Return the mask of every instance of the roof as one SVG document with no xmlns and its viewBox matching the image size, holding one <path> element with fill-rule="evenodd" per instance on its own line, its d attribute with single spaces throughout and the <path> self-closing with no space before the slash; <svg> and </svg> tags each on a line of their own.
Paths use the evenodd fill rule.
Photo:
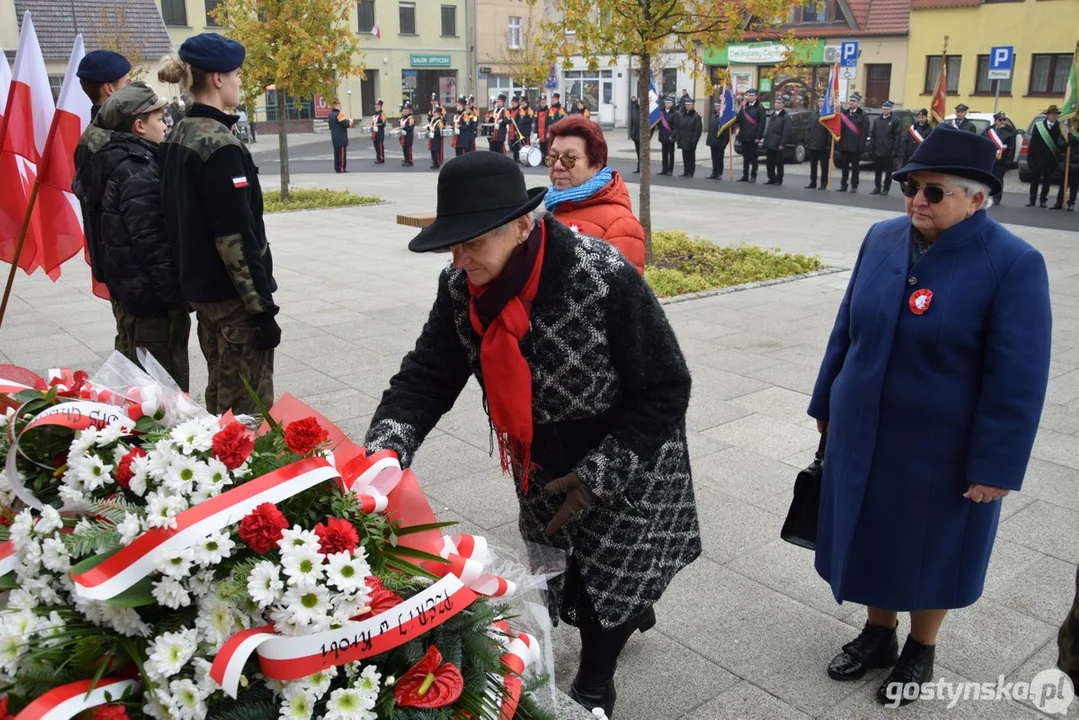
<svg viewBox="0 0 1079 720">
<path fill-rule="evenodd" d="M 911 10 L 963 7 L 972 7 L 982 5 L 985 0 L 911 0 Z"/>
<path fill-rule="evenodd" d="M 172 44 L 155 0 L 109 0 L 107 7 L 99 0 L 66 0 L 60 3 L 53 0 L 14 0 L 20 28 L 25 11 L 31 12 L 45 60 L 68 60 L 76 33 L 82 33 L 88 52 L 106 45 L 115 45 L 115 40 L 121 35 L 125 36 L 124 44 L 137 49 L 142 59 L 157 59 L 171 51 Z"/>
<path fill-rule="evenodd" d="M 845 5 L 855 25 L 847 23 L 847 14 L 841 6 L 841 16 L 835 24 L 810 24 L 781 28 L 767 32 L 760 33 L 759 37 L 783 37 L 790 29 L 795 37 L 824 39 L 844 37 L 873 36 L 900 36 L 909 34 L 910 13 L 913 2 L 966 2 L 970 0 L 840 0 L 841 5 Z"/>
</svg>

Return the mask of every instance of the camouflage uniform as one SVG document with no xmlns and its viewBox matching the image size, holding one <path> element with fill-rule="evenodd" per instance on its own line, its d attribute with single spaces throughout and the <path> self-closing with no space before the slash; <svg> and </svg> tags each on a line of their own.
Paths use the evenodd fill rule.
<svg viewBox="0 0 1079 720">
<path fill-rule="evenodd" d="M 190 376 L 188 349 L 191 322 L 189 313 L 186 309 L 169 311 L 166 323 L 163 317 L 139 317 L 125 310 L 121 304 L 113 299 L 112 307 L 117 329 L 115 350 L 138 364 L 136 349 L 140 347 L 149 352 L 162 366 L 176 382 L 179 387 L 185 391 L 189 388 Z"/>
<path fill-rule="evenodd" d="M 1076 594 L 1071 608 L 1058 634 L 1058 666 L 1061 671 L 1068 674 L 1075 686 L 1079 688 L 1079 570 L 1076 572 Z"/>
<path fill-rule="evenodd" d="M 102 128 L 91 122 L 81 136 L 74 153 L 74 165 L 76 172 L 83 166 L 90 156 L 100 151 L 109 141 L 111 137 L 111 131 Z M 98 229 L 93 222 L 87 222 L 90 214 L 84 204 L 80 201 L 84 223 L 85 248 L 88 255 L 93 277 L 99 283 L 104 283 L 104 277 L 99 249 Z M 91 109 L 91 117 L 96 119 L 100 106 L 94 105 Z M 115 343 L 118 347 L 120 343 L 120 337 L 118 332 Z"/>
<path fill-rule="evenodd" d="M 278 289 L 272 274 L 272 258 L 263 223 L 263 202 L 257 169 L 245 145 L 230 132 L 239 118 L 195 102 L 162 145 L 161 186 L 167 229 L 178 261 L 183 295 L 195 308 L 198 319 L 198 337 L 210 371 L 205 401 L 210 412 L 254 412 L 257 408 L 243 386 L 242 377 L 249 382 L 265 405 L 273 402 L 273 349 L 280 341 L 280 329 L 274 319 L 278 311 L 271 294 Z"/>
</svg>

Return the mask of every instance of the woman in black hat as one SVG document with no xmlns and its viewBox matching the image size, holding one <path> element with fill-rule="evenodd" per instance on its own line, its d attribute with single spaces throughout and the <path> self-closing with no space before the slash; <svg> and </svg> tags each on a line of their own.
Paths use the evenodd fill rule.
<svg viewBox="0 0 1079 720">
<path fill-rule="evenodd" d="M 1038 426 L 1047 385 L 1050 359 L 1051 317 L 1046 266 L 1041 253 L 990 218 L 986 211 L 1001 182 L 992 172 L 997 147 L 987 138 L 942 124 L 936 127 L 894 177 L 903 184 L 907 216 L 873 225 L 863 243 L 824 356 L 808 412 L 828 436 L 824 460 L 815 568 L 830 584 L 835 598 L 868 606 L 865 629 L 834 658 L 827 670 L 835 680 L 857 680 L 874 668 L 895 666 L 876 694 L 881 704 L 904 705 L 917 698 L 919 685 L 933 678 L 936 637 L 948 610 L 973 605 L 982 593 L 1004 495 L 1020 490 Z M 910 632 L 900 655 L 897 634 L 897 612 L 910 612 Z"/>
<path fill-rule="evenodd" d="M 449 161 L 439 174 L 437 219 L 408 244 L 415 253 L 449 248 L 454 262 L 440 274 L 437 296 L 428 321 L 376 410 L 364 444 L 369 452 L 392 449 L 405 467 L 443 414 L 451 408 L 472 374 L 480 383 L 504 470 L 513 476 L 520 507 L 519 527 L 524 540 L 553 546 L 569 553 L 568 573 L 551 584 L 552 611 L 580 629 L 583 650 L 570 694 L 587 708 L 604 707 L 609 717 L 615 700 L 613 677 L 618 656 L 630 635 L 656 623 L 652 607 L 676 573 L 700 554 L 701 546 L 684 429 L 691 377 L 660 304 L 637 270 L 609 243 L 575 234 L 539 209 L 546 189 L 525 190 L 524 176 L 511 158 L 495 153 L 472 153 Z"/>
</svg>

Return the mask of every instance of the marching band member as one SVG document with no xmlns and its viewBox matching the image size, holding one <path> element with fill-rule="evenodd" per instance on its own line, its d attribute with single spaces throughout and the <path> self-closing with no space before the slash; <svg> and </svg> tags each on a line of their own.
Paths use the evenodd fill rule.
<svg viewBox="0 0 1079 720">
<path fill-rule="evenodd" d="M 402 147 L 404 159 L 402 164 L 405 166 L 413 166 L 413 149 L 415 125 L 415 119 L 412 113 L 412 103 L 407 101 L 401 105 L 400 135 L 399 139 Z"/>
<path fill-rule="evenodd" d="M 375 149 L 376 155 L 375 164 L 385 164 L 385 131 L 387 123 L 387 117 L 383 110 L 383 101 L 380 97 L 375 104 L 375 112 L 372 118 L 372 123 L 371 138 Z"/>
<path fill-rule="evenodd" d="M 432 120 L 428 127 L 429 149 L 431 153 L 432 161 L 431 169 L 439 169 L 443 161 L 443 141 L 442 137 L 444 125 L 443 114 L 443 109 L 437 105 L 432 108 Z"/>
<path fill-rule="evenodd" d="M 461 96 L 457 102 L 457 111 L 453 120 L 453 135 L 452 144 L 455 149 L 456 157 L 474 150 L 476 130 L 476 116 L 468 107 L 468 100 Z"/>
</svg>

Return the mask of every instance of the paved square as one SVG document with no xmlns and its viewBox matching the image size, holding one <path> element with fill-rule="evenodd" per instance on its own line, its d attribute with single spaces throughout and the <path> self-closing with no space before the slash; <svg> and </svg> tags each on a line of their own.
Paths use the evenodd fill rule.
<svg viewBox="0 0 1079 720">
<path fill-rule="evenodd" d="M 871 698 L 883 671 L 851 684 L 832 683 L 823 670 L 838 648 L 856 634 L 865 616 L 861 606 L 837 605 L 812 568 L 812 555 L 777 539 L 796 471 L 810 460 L 818 438 L 805 407 L 848 272 L 666 306 L 695 378 L 689 417 L 691 453 L 704 536 L 705 555 L 678 577 L 657 607 L 658 628 L 630 641 L 618 672 L 618 720 L 741 718 L 893 717 Z M 382 392 L 427 317 L 446 255 L 412 255 L 405 246 L 412 233 L 393 221 L 398 212 L 428 211 L 435 206 L 435 172 L 364 174 L 357 161 L 348 176 L 296 176 L 297 185 L 342 187 L 394 201 L 381 206 L 267 216 L 267 226 L 275 257 L 284 339 L 277 357 L 276 387 L 309 401 L 359 441 Z M 1070 603 L 1079 541 L 1079 233 L 1018 227 L 1012 229 L 1043 251 L 1049 267 L 1054 311 L 1053 367 L 1047 406 L 1023 492 L 1007 497 L 985 595 L 974 607 L 950 614 L 938 643 L 937 676 L 949 680 L 995 681 L 999 675 L 1024 682 L 1056 662 L 1055 633 Z M 652 200 L 656 229 L 681 229 L 721 243 L 749 242 L 819 256 L 832 265 L 849 269 L 868 226 L 895 213 L 658 187 Z M 478 387 L 472 382 L 417 455 L 415 468 L 437 512 L 506 545 L 517 537 L 513 488 L 490 455 Z M 57 284 L 20 275 L 0 339 L 0 360 L 42 371 L 56 364 L 92 368 L 112 350 L 113 324 L 108 305 L 90 296 L 86 267 L 73 260 Z M 966 702 L 948 712 L 943 702 L 920 702 L 902 711 L 904 717 L 1040 717 L 1028 702 Z M 578 641 L 572 628 L 556 632 L 557 684 L 565 690 L 573 676 Z M 191 346 L 193 395 L 201 398 L 206 368 L 193 336 Z M 276 177 L 264 177 L 264 187 L 274 188 Z"/>
</svg>

